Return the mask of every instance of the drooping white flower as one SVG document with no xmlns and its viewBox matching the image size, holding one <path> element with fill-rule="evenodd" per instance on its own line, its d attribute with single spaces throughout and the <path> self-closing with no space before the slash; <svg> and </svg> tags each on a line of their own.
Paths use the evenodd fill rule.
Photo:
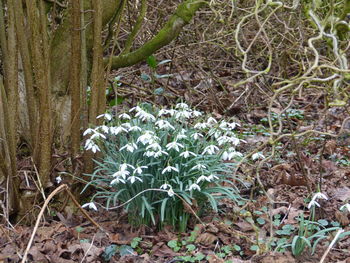
<svg viewBox="0 0 350 263">
<path fill-rule="evenodd" d="M 154 142 L 150 144 L 146 147 L 146 150 L 161 151 L 162 149 L 160 145 L 156 142 Z"/>
<path fill-rule="evenodd" d="M 179 172 L 179 171 L 176 167 L 170 166 L 168 166 L 162 170 L 162 174 L 169 172 L 176 171 L 174 172 Z"/>
<path fill-rule="evenodd" d="M 254 153 L 252 156 L 252 160 L 263 159 L 266 157 L 260 152 L 256 152 L 258 153 Z"/>
<path fill-rule="evenodd" d="M 133 173 L 136 174 L 137 174 L 141 175 L 142 173 L 142 169 L 146 169 L 149 167 L 147 166 L 139 166 L 135 168 Z"/>
<path fill-rule="evenodd" d="M 125 184 L 125 179 L 124 179 L 121 177 L 117 177 L 111 181 L 110 184 L 111 186 L 115 184 L 117 184 L 121 182 L 121 183 Z"/>
<path fill-rule="evenodd" d="M 224 153 L 222 155 L 222 159 L 226 161 L 227 160 L 232 160 L 234 158 L 238 157 L 242 157 L 243 155 L 242 153 L 234 151 L 224 151 Z"/>
<path fill-rule="evenodd" d="M 195 130 L 196 129 L 198 129 L 202 130 L 208 128 L 208 127 L 207 123 L 202 123 L 200 122 L 194 125 Z"/>
<path fill-rule="evenodd" d="M 140 136 L 139 137 L 137 140 L 137 142 L 141 142 L 144 146 L 145 145 L 149 143 L 151 143 L 156 140 L 154 138 L 154 133 L 153 131 L 145 130 L 147 131 L 143 131 L 145 132 Z"/>
<path fill-rule="evenodd" d="M 85 147 L 83 147 L 87 150 L 91 150 L 93 153 L 97 153 L 95 152 L 100 151 L 100 149 L 96 143 L 92 140 L 91 139 L 87 139 L 85 145 Z"/>
<path fill-rule="evenodd" d="M 83 134 L 83 136 L 87 136 L 85 135 L 90 134 L 94 132 L 94 129 L 90 128 L 89 128 L 85 130 Z"/>
<path fill-rule="evenodd" d="M 175 108 L 178 109 L 189 109 L 189 106 L 185 103 L 179 103 L 177 104 L 176 104 Z"/>
<path fill-rule="evenodd" d="M 203 135 L 199 133 L 194 133 L 191 135 L 191 139 L 192 138 L 195 140 L 200 139 L 198 138 L 203 137 Z"/>
<path fill-rule="evenodd" d="M 173 116 L 177 111 L 173 109 L 168 110 L 166 109 L 160 109 L 158 113 L 158 117 L 160 117 L 164 115 L 168 115 Z"/>
<path fill-rule="evenodd" d="M 136 180 L 137 180 L 141 182 L 143 182 L 141 178 L 133 175 L 129 177 L 128 178 L 127 180 L 131 182 L 132 185 Z"/>
<path fill-rule="evenodd" d="M 190 185 L 188 189 L 189 191 L 196 190 L 200 191 L 201 189 L 199 185 L 195 183 L 191 184 L 193 185 Z"/>
<path fill-rule="evenodd" d="M 208 176 L 202 175 L 197 179 L 196 183 L 198 184 L 202 181 L 205 181 L 210 182 L 211 180 Z"/>
<path fill-rule="evenodd" d="M 199 164 L 196 165 L 191 168 L 190 170 L 197 170 L 201 171 L 207 168 L 204 164 L 199 163 Z"/>
<path fill-rule="evenodd" d="M 215 145 L 210 145 L 206 147 L 205 147 L 202 153 L 203 155 L 206 154 L 212 155 L 219 151 L 219 148 Z"/>
<path fill-rule="evenodd" d="M 186 110 L 179 110 L 181 111 L 177 111 L 175 114 L 175 117 L 181 119 L 187 119 L 191 117 L 191 112 Z"/>
<path fill-rule="evenodd" d="M 191 112 L 192 117 L 198 117 L 204 115 L 199 111 L 195 110 Z"/>
<path fill-rule="evenodd" d="M 138 111 L 135 115 L 135 117 L 139 118 L 142 121 L 156 121 L 156 119 L 152 114 L 147 112 L 143 110 Z"/>
<path fill-rule="evenodd" d="M 88 207 L 90 209 L 97 211 L 97 209 L 96 205 L 92 202 L 88 203 L 84 204 L 83 203 L 82 208 Z"/>
<path fill-rule="evenodd" d="M 158 151 L 154 153 L 154 157 L 157 158 L 161 157 L 163 155 L 169 155 L 167 152 L 163 151 Z"/>
<path fill-rule="evenodd" d="M 126 122 L 127 123 L 122 123 L 121 126 L 126 129 L 129 130 L 131 127 L 130 123 Z"/>
<path fill-rule="evenodd" d="M 180 133 L 176 136 L 176 140 L 179 140 L 187 138 L 187 136 L 183 133 L 182 132 Z"/>
<path fill-rule="evenodd" d="M 104 113 L 106 114 L 102 114 L 96 117 L 98 119 L 102 117 L 105 117 L 103 118 L 109 121 L 112 119 L 112 115 L 108 113 Z"/>
<path fill-rule="evenodd" d="M 190 151 L 185 151 L 181 153 L 180 152 L 180 156 L 185 158 L 189 158 L 192 154 L 192 156 L 198 156 L 196 154 Z"/>
<path fill-rule="evenodd" d="M 211 117 L 210 116 L 207 120 L 207 124 L 209 125 L 213 124 L 217 124 L 217 122 L 215 118 Z"/>
<path fill-rule="evenodd" d="M 162 185 L 161 184 L 160 189 L 161 189 L 165 190 L 172 187 L 170 186 L 172 185 L 170 185 L 166 183 Z"/>
<path fill-rule="evenodd" d="M 180 148 L 184 148 L 184 146 L 176 141 L 174 141 L 172 142 L 167 144 L 166 146 L 167 150 L 169 150 L 173 149 L 177 151 L 178 153 L 180 149 Z"/>
<path fill-rule="evenodd" d="M 126 113 L 123 113 L 118 116 L 120 119 L 129 120 L 131 119 L 131 116 Z"/>
<path fill-rule="evenodd" d="M 136 126 L 132 126 L 127 130 L 130 131 L 142 131 L 142 129 L 140 127 Z"/>
<path fill-rule="evenodd" d="M 121 126 L 116 126 L 118 127 L 111 127 L 109 128 L 110 132 L 111 133 L 115 135 L 117 135 L 122 132 L 123 132 L 127 133 L 128 131 L 128 130 Z"/>
<path fill-rule="evenodd" d="M 137 149 L 138 149 L 137 145 L 134 143 L 129 143 L 120 148 L 120 152 L 121 151 L 125 149 L 130 152 L 132 153 L 133 152 Z"/>
<path fill-rule="evenodd" d="M 56 183 L 59 184 L 63 181 L 62 180 L 61 176 L 57 176 L 55 179 Z"/>
<path fill-rule="evenodd" d="M 127 175 L 128 176 L 130 173 L 130 172 L 126 170 L 120 169 L 120 170 L 116 172 L 113 174 L 112 173 L 112 177 L 118 178 L 122 178 L 125 179 Z"/>
<path fill-rule="evenodd" d="M 175 130 L 175 129 L 168 121 L 164 120 L 159 120 L 154 124 L 158 127 L 160 128 L 158 129 L 170 129 Z"/>
<path fill-rule="evenodd" d="M 167 190 L 169 187 L 169 190 L 167 192 L 170 197 L 174 196 L 175 193 L 174 192 L 171 185 L 164 183 L 166 184 L 161 185 L 160 188 L 160 189 Z"/>
<path fill-rule="evenodd" d="M 315 200 L 319 199 L 323 199 L 328 200 L 328 197 L 324 194 L 320 192 L 316 193 L 315 193 L 312 199 L 308 205 L 308 209 L 310 209 L 315 206 L 321 207 L 320 206 L 320 204 Z"/>
<path fill-rule="evenodd" d="M 97 128 L 97 129 L 101 129 L 103 132 L 108 133 L 109 131 L 109 127 L 105 125 L 103 125 L 98 127 Z"/>
<path fill-rule="evenodd" d="M 348 203 L 347 203 L 342 206 L 340 208 L 341 211 L 344 211 L 346 209 L 350 214 L 350 204 Z"/>
<path fill-rule="evenodd" d="M 143 110 L 138 106 L 136 106 L 132 108 L 128 111 L 130 112 L 134 112 L 134 111 L 138 112 Z"/>
</svg>

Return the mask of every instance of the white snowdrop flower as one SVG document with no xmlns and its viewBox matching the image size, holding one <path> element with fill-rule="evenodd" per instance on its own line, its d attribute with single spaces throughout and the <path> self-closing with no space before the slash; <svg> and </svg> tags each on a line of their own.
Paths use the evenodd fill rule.
<svg viewBox="0 0 350 263">
<path fill-rule="evenodd" d="M 128 167 L 132 169 L 136 169 L 135 168 L 133 165 L 126 163 L 124 163 L 120 165 L 120 170 L 127 170 Z"/>
<path fill-rule="evenodd" d="M 120 170 L 116 172 L 113 174 L 112 173 L 112 177 L 118 178 L 122 178 L 125 179 L 127 175 L 128 176 L 130 173 L 130 172 L 126 170 L 120 169 Z"/>
<path fill-rule="evenodd" d="M 229 137 L 225 135 L 218 137 L 217 140 L 219 146 L 223 145 L 224 144 L 225 144 L 230 141 L 230 137 Z"/>
<path fill-rule="evenodd" d="M 252 160 L 263 159 L 266 157 L 260 152 L 256 152 L 258 153 L 254 153 L 252 156 Z"/>
<path fill-rule="evenodd" d="M 161 147 L 157 142 L 154 142 L 150 144 L 146 147 L 146 150 L 150 150 L 150 149 L 154 151 L 161 151 L 162 148 Z"/>
<path fill-rule="evenodd" d="M 341 211 L 344 211 L 346 209 L 349 213 L 350 211 L 350 204 L 348 203 L 346 204 L 345 204 L 342 206 L 340 208 Z"/>
<path fill-rule="evenodd" d="M 105 117 L 103 118 L 109 121 L 112 119 L 112 115 L 108 113 L 104 113 L 106 114 L 102 114 L 96 117 L 98 119 L 102 117 Z"/>
<path fill-rule="evenodd" d="M 126 113 L 123 113 L 118 116 L 120 119 L 128 120 L 131 120 L 131 116 Z"/>
<path fill-rule="evenodd" d="M 138 112 L 143 110 L 138 106 L 136 106 L 132 108 L 128 111 L 130 112 L 134 112 L 134 111 Z"/>
<path fill-rule="evenodd" d="M 204 175 L 202 175 L 197 179 L 196 183 L 198 184 L 202 181 L 205 181 L 210 182 L 211 181 L 210 178 Z"/>
<path fill-rule="evenodd" d="M 238 126 L 239 128 L 240 124 L 233 122 L 230 123 L 227 123 L 227 125 L 231 130 L 235 129 L 236 126 Z"/>
<path fill-rule="evenodd" d="M 160 189 L 161 189 L 165 190 L 172 187 L 170 186 L 172 185 L 170 185 L 166 183 L 162 185 L 161 184 Z"/>
<path fill-rule="evenodd" d="M 125 184 L 125 179 L 124 179 L 121 177 L 117 177 L 111 181 L 110 184 L 111 186 L 115 184 L 121 183 Z"/>
<path fill-rule="evenodd" d="M 141 178 L 133 175 L 129 177 L 128 178 L 127 180 L 131 182 L 132 185 L 136 180 L 137 180 L 141 182 L 143 182 Z"/>
<path fill-rule="evenodd" d="M 175 130 L 175 129 L 168 121 L 164 120 L 159 120 L 154 124 L 161 129 L 170 129 Z"/>
<path fill-rule="evenodd" d="M 212 155 L 219 151 L 219 148 L 217 146 L 213 145 L 210 145 L 206 147 L 205 148 L 202 153 L 203 155 L 206 154 Z"/>
<path fill-rule="evenodd" d="M 192 117 L 198 117 L 204 115 L 199 111 L 195 110 L 191 112 Z"/>
<path fill-rule="evenodd" d="M 167 115 L 168 114 L 168 110 L 164 109 L 160 109 L 158 112 L 158 115 L 156 116 L 160 117 L 164 115 Z"/>
<path fill-rule="evenodd" d="M 233 136 L 234 137 L 230 137 L 230 139 L 229 139 L 232 144 L 232 145 L 236 146 L 239 145 L 240 141 L 239 139 Z"/>
<path fill-rule="evenodd" d="M 242 153 L 234 151 L 225 151 L 222 155 L 222 159 L 226 161 L 228 160 L 232 160 L 234 158 L 238 157 L 242 157 L 243 155 Z"/>
<path fill-rule="evenodd" d="M 179 103 L 177 104 L 176 104 L 175 108 L 178 109 L 189 109 L 189 106 L 185 103 Z"/>
<path fill-rule="evenodd" d="M 154 157 L 157 158 L 161 157 L 163 155 L 168 155 L 168 153 L 164 151 L 158 151 L 154 153 Z"/>
<path fill-rule="evenodd" d="M 89 128 L 85 130 L 83 134 L 83 136 L 87 136 L 85 135 L 90 134 L 94 132 L 94 129 L 90 128 Z"/>
<path fill-rule="evenodd" d="M 143 156 L 150 157 L 154 157 L 156 153 L 157 152 L 151 151 L 146 151 L 143 155 Z"/>
<path fill-rule="evenodd" d="M 210 182 L 214 180 L 215 179 L 219 179 L 218 177 L 212 174 L 211 174 L 208 176 L 202 175 L 198 178 L 196 182 L 197 184 L 201 182 L 201 181 L 205 181 Z"/>
<path fill-rule="evenodd" d="M 171 188 L 167 191 L 169 192 L 167 192 L 169 197 L 173 197 L 175 193 L 174 192 L 172 188 Z"/>
<path fill-rule="evenodd" d="M 90 209 L 97 211 L 97 209 L 96 205 L 92 202 L 88 203 L 87 203 L 83 205 L 82 204 L 82 208 L 88 207 Z"/>
<path fill-rule="evenodd" d="M 215 118 L 211 117 L 210 116 L 207 120 L 207 124 L 211 125 L 212 124 L 217 124 L 217 122 Z"/>
<path fill-rule="evenodd" d="M 191 168 L 190 170 L 197 170 L 201 171 L 207 168 L 205 165 L 199 163 L 199 164 L 196 165 Z"/>
<path fill-rule="evenodd" d="M 94 131 L 96 132 L 92 135 L 91 135 L 90 139 L 96 139 L 94 138 L 99 139 L 101 136 L 101 138 L 106 139 L 106 136 L 104 134 Z"/>
<path fill-rule="evenodd" d="M 192 138 L 195 140 L 197 140 L 201 137 L 203 137 L 203 135 L 199 133 L 194 133 L 191 135 L 191 139 Z"/>
<path fill-rule="evenodd" d="M 152 143 L 154 140 L 154 132 L 152 131 L 145 131 L 137 140 L 137 142 L 141 142 L 144 145 L 150 143 Z"/>
<path fill-rule="evenodd" d="M 180 148 L 184 148 L 184 146 L 176 141 L 174 141 L 172 142 L 167 144 L 166 146 L 167 150 L 169 150 L 173 149 L 177 151 L 178 153 L 180 150 Z"/>
<path fill-rule="evenodd" d="M 207 123 L 202 123 L 200 122 L 194 125 L 195 130 L 196 129 L 202 129 L 200 130 L 204 129 L 208 128 L 208 127 Z"/>
<path fill-rule="evenodd" d="M 139 127 L 137 126 L 133 126 L 129 128 L 128 131 L 139 131 L 139 132 L 143 130 Z"/>
<path fill-rule="evenodd" d="M 198 156 L 196 154 L 190 151 L 185 151 L 181 153 L 180 152 L 180 156 L 185 158 L 189 158 L 192 154 L 192 156 Z"/>
<path fill-rule="evenodd" d="M 216 175 L 210 174 L 208 177 L 209 180 L 212 181 L 216 179 L 217 181 L 219 179 Z"/>
<path fill-rule="evenodd" d="M 137 145 L 134 143 L 129 143 L 120 148 L 120 152 L 121 151 L 125 149 L 130 152 L 132 153 L 133 152 L 137 149 L 138 149 Z"/>
<path fill-rule="evenodd" d="M 56 183 L 59 184 L 63 181 L 62 180 L 61 176 L 57 176 L 55 179 Z"/>
<path fill-rule="evenodd" d="M 169 172 L 176 171 L 174 172 L 178 172 L 180 171 L 176 168 L 172 166 L 168 166 L 162 170 L 162 174 Z"/>
<path fill-rule="evenodd" d="M 135 118 L 136 117 L 143 121 L 156 121 L 156 119 L 152 114 L 147 112 L 143 110 L 141 110 L 135 114 Z"/>
<path fill-rule="evenodd" d="M 128 130 L 131 128 L 130 122 L 129 124 L 128 122 L 126 123 L 121 124 L 122 127 Z"/>
<path fill-rule="evenodd" d="M 118 127 L 111 127 L 109 128 L 110 132 L 111 133 L 115 135 L 117 135 L 122 132 L 123 132 L 127 133 L 128 131 L 128 130 L 121 126 L 116 126 Z"/>
<path fill-rule="evenodd" d="M 135 168 L 133 173 L 136 174 L 137 174 L 141 175 L 142 173 L 142 169 L 146 169 L 149 167 L 147 166 L 139 166 Z"/>
<path fill-rule="evenodd" d="M 95 152 L 100 151 L 100 149 L 96 143 L 92 140 L 91 139 L 87 139 L 85 144 L 85 148 L 86 150 L 90 150 L 94 153 L 97 153 Z"/>
<path fill-rule="evenodd" d="M 185 134 L 181 133 L 180 133 L 176 136 L 176 140 L 179 140 L 187 138 L 187 136 Z"/>
<path fill-rule="evenodd" d="M 220 122 L 219 127 L 220 128 L 224 130 L 227 130 L 227 122 L 223 120 L 223 121 Z"/>
<path fill-rule="evenodd" d="M 308 209 L 310 209 L 315 206 L 321 207 L 320 206 L 320 204 L 315 200 L 319 199 L 323 199 L 328 200 L 328 197 L 324 194 L 320 192 L 316 193 L 315 193 L 312 199 L 308 205 Z"/>
<path fill-rule="evenodd" d="M 179 111 L 175 113 L 175 117 L 181 119 L 187 119 L 191 117 L 191 113 L 190 111 L 182 110 L 180 111 Z"/>
<path fill-rule="evenodd" d="M 232 158 L 229 152 L 225 151 L 224 151 L 222 155 L 222 160 L 226 160 L 224 161 L 228 160 L 231 160 Z"/>
<path fill-rule="evenodd" d="M 97 128 L 102 130 L 103 132 L 108 133 L 109 131 L 109 127 L 105 125 L 104 125 L 97 127 Z"/>
<path fill-rule="evenodd" d="M 201 189 L 199 185 L 195 183 L 191 185 L 191 187 L 190 185 L 188 189 L 189 191 L 196 190 L 200 191 Z"/>
</svg>

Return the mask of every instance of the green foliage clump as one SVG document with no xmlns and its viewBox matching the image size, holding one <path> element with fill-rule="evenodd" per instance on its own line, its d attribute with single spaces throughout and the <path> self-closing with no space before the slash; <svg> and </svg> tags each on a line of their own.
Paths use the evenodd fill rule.
<svg viewBox="0 0 350 263">
<path fill-rule="evenodd" d="M 99 189 L 92 198 L 92 202 L 95 198 L 103 198 L 106 202 L 107 209 L 122 203 L 129 215 L 130 222 L 136 224 L 172 225 L 185 230 L 189 216 L 195 212 L 200 212 L 203 207 L 209 204 L 213 210 L 217 211 L 218 201 L 223 198 L 229 198 L 237 201 L 240 197 L 235 184 L 227 178 L 233 178 L 232 169 L 235 165 L 234 160 L 243 156 L 235 149 L 240 142 L 236 135 L 236 123 L 223 120 L 219 121 L 212 117 L 204 117 L 200 111 L 190 109 L 186 103 L 178 103 L 174 109 L 159 109 L 145 103 L 131 109 L 128 113 L 124 113 L 114 116 L 107 114 L 102 115 L 105 119 L 105 125 L 87 129 L 84 134 L 90 136 L 85 145 L 85 149 L 95 152 L 101 151 L 101 159 L 96 162 L 97 166 L 88 185 L 95 185 Z M 235 177 L 236 183 L 240 179 Z"/>
</svg>

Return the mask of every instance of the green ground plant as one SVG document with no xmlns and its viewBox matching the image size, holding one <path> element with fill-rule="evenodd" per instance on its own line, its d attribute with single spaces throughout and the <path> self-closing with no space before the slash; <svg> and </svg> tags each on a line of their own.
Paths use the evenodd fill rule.
<svg viewBox="0 0 350 263">
<path fill-rule="evenodd" d="M 236 184 L 240 179 L 235 177 L 231 172 L 235 164 L 234 160 L 243 156 L 235 149 L 240 142 L 236 135 L 235 129 L 238 124 L 224 120 L 218 121 L 213 117 L 205 116 L 199 111 L 190 109 L 186 103 L 178 103 L 174 109 L 159 109 L 148 104 L 144 103 L 116 116 L 106 114 L 99 116 L 105 118 L 105 125 L 87 129 L 83 135 L 90 135 L 85 144 L 85 148 L 94 152 L 101 151 L 101 158 L 96 161 L 96 168 L 88 185 L 95 185 L 99 190 L 91 197 L 91 202 L 98 198 L 102 198 L 106 203 L 105 209 L 111 209 L 119 203 L 123 204 L 129 215 L 130 223 L 136 225 L 152 223 L 160 227 L 167 223 L 177 227 L 181 230 L 185 230 L 190 215 L 199 212 L 207 203 L 216 212 L 220 198 L 229 198 L 236 201 L 241 200 Z M 234 178 L 236 183 L 229 179 Z"/>
</svg>

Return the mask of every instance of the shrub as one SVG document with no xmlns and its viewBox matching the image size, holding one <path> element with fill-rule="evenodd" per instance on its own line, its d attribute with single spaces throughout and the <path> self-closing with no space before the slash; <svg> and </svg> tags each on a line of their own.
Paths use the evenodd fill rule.
<svg viewBox="0 0 350 263">
<path fill-rule="evenodd" d="M 223 120 L 219 122 L 212 117 L 205 118 L 201 112 L 190 109 L 186 103 L 178 103 L 174 109 L 158 109 L 145 103 L 130 109 L 129 113 L 113 116 L 107 113 L 103 115 L 105 119 L 105 125 L 87 129 L 83 135 L 90 135 L 85 144 L 85 150 L 100 151 L 102 158 L 96 162 L 97 166 L 88 185 L 93 184 L 99 189 L 92 198 L 92 202 L 96 198 L 105 198 L 107 210 L 119 202 L 124 203 L 131 223 L 137 224 L 170 224 L 184 230 L 191 212 L 188 205 L 200 211 L 208 203 L 216 212 L 218 208 L 218 201 L 223 198 L 229 198 L 237 201 L 240 197 L 236 186 L 233 182 L 232 168 L 235 160 L 243 155 L 235 150 L 240 141 L 234 131 L 237 124 Z M 235 182 L 240 181 L 237 177 Z"/>
</svg>

